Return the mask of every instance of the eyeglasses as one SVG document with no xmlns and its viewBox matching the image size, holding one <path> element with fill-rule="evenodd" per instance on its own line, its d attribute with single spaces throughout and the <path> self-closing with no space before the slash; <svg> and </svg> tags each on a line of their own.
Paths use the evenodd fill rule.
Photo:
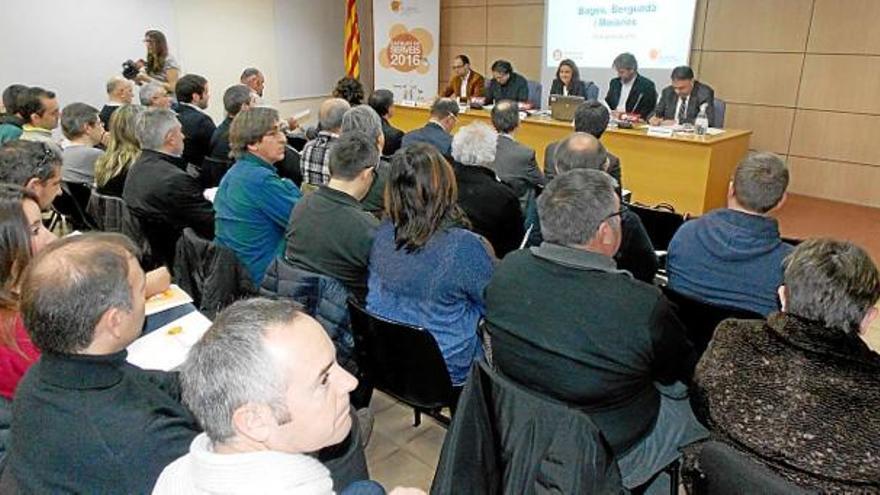
<svg viewBox="0 0 880 495">
<path fill-rule="evenodd" d="M 600 223 L 607 221 L 616 216 L 621 216 L 621 219 L 624 213 L 630 209 L 624 204 L 621 204 L 619 210 L 608 215 L 603 218 Z"/>
<path fill-rule="evenodd" d="M 464 65 L 452 65 L 452 69 L 460 69 L 464 68 Z"/>
</svg>

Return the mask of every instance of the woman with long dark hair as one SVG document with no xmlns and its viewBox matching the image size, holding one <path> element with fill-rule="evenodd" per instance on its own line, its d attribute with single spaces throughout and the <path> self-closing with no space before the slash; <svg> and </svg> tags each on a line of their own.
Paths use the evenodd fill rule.
<svg viewBox="0 0 880 495">
<path fill-rule="evenodd" d="M 142 70 L 135 79 L 139 83 L 156 82 L 163 85 L 169 94 L 175 93 L 175 87 L 180 74 L 180 66 L 176 60 L 169 52 L 167 40 L 164 34 L 157 30 L 148 30 L 143 37 L 147 52 L 147 61 L 139 60 Z"/>
<path fill-rule="evenodd" d="M 591 81 L 581 81 L 579 71 L 576 63 L 570 59 L 566 59 L 561 61 L 557 70 L 556 76 L 552 83 L 550 94 L 570 96 L 580 96 L 588 100 L 593 100 L 598 98 L 600 88 Z"/>
<path fill-rule="evenodd" d="M 483 292 L 493 272 L 493 262 L 483 240 L 467 229 L 469 223 L 457 204 L 457 187 L 453 169 L 433 146 L 420 143 L 408 146 L 393 156 L 385 193 L 386 220 L 377 230 L 369 261 L 367 310 L 378 316 L 427 329 L 435 338 L 443 355 L 454 386 L 463 385 L 473 360 L 481 354 L 476 325 L 485 312 Z"/>
<path fill-rule="evenodd" d="M 8 399 L 12 399 L 18 383 L 27 369 L 39 356 L 39 351 L 30 340 L 19 312 L 19 292 L 23 273 L 33 256 L 48 244 L 55 240 L 55 236 L 44 227 L 37 197 L 31 192 L 21 187 L 9 184 L 0 184 L 0 279 L 2 283 L 0 287 L 0 396 Z"/>
</svg>

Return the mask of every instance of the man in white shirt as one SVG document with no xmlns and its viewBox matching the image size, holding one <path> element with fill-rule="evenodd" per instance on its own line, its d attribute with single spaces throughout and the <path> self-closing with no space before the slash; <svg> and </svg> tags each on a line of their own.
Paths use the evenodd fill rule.
<svg viewBox="0 0 880 495">
<path fill-rule="evenodd" d="M 357 380 L 336 363 L 334 346 L 320 325 L 289 302 L 258 298 L 236 302 L 221 313 L 207 333 L 191 350 L 181 370 L 182 399 L 206 430 L 192 442 L 189 453 L 170 464 L 162 473 L 153 491 L 154 495 L 223 493 L 228 494 L 333 494 L 333 483 L 329 469 L 308 454 L 344 441 L 352 427 L 348 393 L 357 386 Z M 384 494 L 380 484 L 362 480 L 351 485 L 340 493 Z"/>
<path fill-rule="evenodd" d="M 638 64 L 635 56 L 630 53 L 622 53 L 616 57 L 613 63 L 613 67 L 619 77 L 610 80 L 608 92 L 605 99 L 612 117 L 620 118 L 622 114 L 637 115 L 644 120 L 654 109 L 657 101 L 657 94 L 654 82 L 638 73 Z"/>
<path fill-rule="evenodd" d="M 471 69 L 469 57 L 463 54 L 459 54 L 453 59 L 452 70 L 452 77 L 447 86 L 442 92 L 441 96 L 445 97 L 470 99 L 472 97 L 479 97 L 484 95 L 485 85 L 485 81 L 482 75 Z"/>
<path fill-rule="evenodd" d="M 673 70 L 671 76 L 671 85 L 665 88 L 649 121 L 650 125 L 672 125 L 693 124 L 701 109 L 705 108 L 710 126 L 716 126 L 714 107 L 714 91 L 710 86 L 695 80 L 693 69 L 687 66 L 680 66 Z"/>
</svg>

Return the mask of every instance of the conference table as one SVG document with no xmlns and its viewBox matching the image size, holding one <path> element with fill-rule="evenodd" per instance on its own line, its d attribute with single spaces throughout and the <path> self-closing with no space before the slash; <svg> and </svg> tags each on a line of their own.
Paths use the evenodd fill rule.
<svg viewBox="0 0 880 495">
<path fill-rule="evenodd" d="M 693 134 L 677 133 L 671 136 L 648 135 L 646 126 L 633 129 L 609 128 L 601 139 L 607 150 L 620 158 L 622 169 L 622 186 L 632 192 L 632 201 L 651 206 L 661 203 L 671 204 L 677 212 L 699 215 L 713 209 L 725 206 L 729 180 L 736 166 L 748 151 L 751 130 L 725 129 L 721 134 L 698 136 Z M 543 169 L 545 146 L 562 139 L 574 131 L 571 123 L 552 119 L 548 116 L 529 116 L 523 120 L 515 135 L 517 141 L 535 150 L 539 166 Z M 430 114 L 428 106 L 396 104 L 391 122 L 397 128 L 408 131 L 424 126 Z M 492 125 L 489 111 L 469 109 L 459 114 L 456 128 L 478 120 Z"/>
</svg>

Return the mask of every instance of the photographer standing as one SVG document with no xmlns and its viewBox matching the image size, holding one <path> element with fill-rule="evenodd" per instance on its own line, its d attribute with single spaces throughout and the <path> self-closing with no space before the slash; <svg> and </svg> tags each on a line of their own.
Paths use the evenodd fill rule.
<svg viewBox="0 0 880 495">
<path fill-rule="evenodd" d="M 147 50 L 147 61 L 140 60 L 136 63 L 140 71 L 135 79 L 140 84 L 155 82 L 162 84 L 169 94 L 173 94 L 180 74 L 180 67 L 175 58 L 169 54 L 168 45 L 165 35 L 157 30 L 150 30 L 145 33 L 144 40 Z"/>
</svg>

